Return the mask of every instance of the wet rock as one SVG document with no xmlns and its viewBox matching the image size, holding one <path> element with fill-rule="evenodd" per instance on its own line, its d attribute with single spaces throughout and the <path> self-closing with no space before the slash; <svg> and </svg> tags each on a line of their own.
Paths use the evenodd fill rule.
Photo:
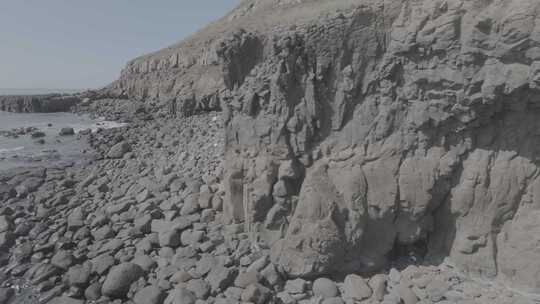
<svg viewBox="0 0 540 304">
<path fill-rule="evenodd" d="M 239 273 L 234 282 L 234 285 L 241 288 L 245 288 L 250 285 L 257 283 L 261 280 L 261 277 L 259 273 L 254 271 L 250 271 L 252 272 L 245 272 Z"/>
</svg>

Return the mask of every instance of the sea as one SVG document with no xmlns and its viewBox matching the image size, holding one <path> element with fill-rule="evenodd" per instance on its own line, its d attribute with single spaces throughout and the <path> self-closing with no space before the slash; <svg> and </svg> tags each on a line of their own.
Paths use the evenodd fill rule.
<svg viewBox="0 0 540 304">
<path fill-rule="evenodd" d="M 40 166 L 57 162 L 74 162 L 90 158 L 90 147 L 82 140 L 78 139 L 77 133 L 83 130 L 90 130 L 95 133 L 98 129 L 123 127 L 124 124 L 108 121 L 103 118 L 92 118 L 86 115 L 80 115 L 72 113 L 11 113 L 0 111 L 0 171 L 21 166 Z M 39 89 L 0 89 L 0 95 L 33 95 L 55 93 L 73 93 L 79 90 Z M 14 137 L 1 135 L 7 131 L 21 128 L 35 128 L 44 133 L 44 137 L 34 138 L 29 134 Z M 60 130 L 67 127 L 73 128 L 76 134 L 72 136 L 59 136 Z"/>
</svg>

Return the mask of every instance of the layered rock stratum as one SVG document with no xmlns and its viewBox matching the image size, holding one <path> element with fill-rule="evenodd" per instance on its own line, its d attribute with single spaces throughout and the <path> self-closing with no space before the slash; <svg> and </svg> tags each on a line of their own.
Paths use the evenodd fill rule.
<svg viewBox="0 0 540 304">
<path fill-rule="evenodd" d="M 66 303 L 100 302 L 175 303 L 534 303 L 532 299 L 513 292 L 540 294 L 540 173 L 539 169 L 540 91 L 540 2 L 536 0 L 397 0 L 244 0 L 232 12 L 175 46 L 130 61 L 119 79 L 98 94 L 112 98 L 85 102 L 74 110 L 131 122 L 127 128 L 86 135 L 99 157 L 85 168 L 68 167 L 25 170 L 0 176 L 0 197 L 4 203 L 0 212 L 0 265 L 10 279 L 23 276 L 39 287 L 43 299 Z"/>
<path fill-rule="evenodd" d="M 455 0 L 433 1 L 275 1 L 243 1 L 237 9 L 179 44 L 131 61 L 111 89 L 132 99 L 150 100 L 172 114 L 188 115 L 200 111 L 222 108 L 226 127 L 225 210 L 231 222 L 243 222 L 255 238 L 274 243 L 274 259 L 289 275 L 305 277 L 341 270 L 373 271 L 385 265 L 394 249 L 414 245 L 424 246 L 428 258 L 448 257 L 464 270 L 484 276 L 502 278 L 513 286 L 532 292 L 540 292 L 540 250 L 536 240 L 540 230 L 538 160 L 540 36 L 538 0 L 464 1 Z"/>
<path fill-rule="evenodd" d="M 26 95 L 0 96 L 0 111 L 23 113 L 41 113 L 62 112 L 66 112 L 83 100 L 79 97 L 74 95 L 50 94 L 44 95 Z"/>
</svg>

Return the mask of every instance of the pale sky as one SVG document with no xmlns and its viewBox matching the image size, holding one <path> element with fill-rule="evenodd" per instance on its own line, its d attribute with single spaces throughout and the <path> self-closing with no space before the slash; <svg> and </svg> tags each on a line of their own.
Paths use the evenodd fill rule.
<svg viewBox="0 0 540 304">
<path fill-rule="evenodd" d="M 181 40 L 206 24 L 222 16 L 238 4 L 240 0 L 35 0 L 0 0 L 0 88 L 39 88 L 72 89 L 95 88 L 103 86 L 116 79 L 126 62 L 143 54 L 161 49 Z"/>
</svg>

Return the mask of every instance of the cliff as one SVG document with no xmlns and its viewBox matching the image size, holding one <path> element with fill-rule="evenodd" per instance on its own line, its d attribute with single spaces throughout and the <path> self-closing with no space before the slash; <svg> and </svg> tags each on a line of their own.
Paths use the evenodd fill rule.
<svg viewBox="0 0 540 304">
<path fill-rule="evenodd" d="M 397 1 L 341 0 L 323 1 L 251 0 L 242 2 L 237 9 L 179 44 L 131 61 L 122 72 L 120 79 L 107 88 L 112 94 L 151 102 L 169 114 L 187 116 L 200 111 L 222 109 L 225 126 L 226 169 L 223 175 L 224 207 L 228 222 L 244 223 L 254 242 L 264 241 L 272 246 L 272 259 L 291 277 L 308 277 L 337 272 L 371 272 L 386 266 L 396 252 L 417 250 L 434 262 L 447 257 L 461 269 L 483 277 L 498 278 L 521 290 L 540 293 L 540 179 L 539 172 L 540 122 L 540 1 L 530 0 L 473 1 L 465 0 L 403 0 Z"/>
<path fill-rule="evenodd" d="M 45 95 L 24 95 L 4 96 L 0 96 L 0 111 L 24 113 L 43 112 L 41 113 L 60 112 L 67 112 L 75 105 L 81 102 L 81 98 L 74 95 L 50 94 Z"/>
</svg>

